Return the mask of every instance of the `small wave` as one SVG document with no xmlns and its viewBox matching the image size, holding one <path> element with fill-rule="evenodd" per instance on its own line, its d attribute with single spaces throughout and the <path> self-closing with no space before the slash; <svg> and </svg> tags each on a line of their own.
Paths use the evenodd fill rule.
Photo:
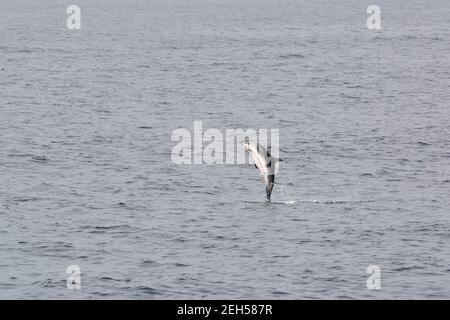
<svg viewBox="0 0 450 320">
<path fill-rule="evenodd" d="M 88 230 L 89 233 L 105 233 L 109 231 L 117 233 L 117 232 L 121 232 L 125 229 L 127 229 L 131 227 L 128 225 L 121 225 L 101 226 L 93 226 L 85 225 L 80 227 L 80 228 L 84 230 Z"/>
<path fill-rule="evenodd" d="M 96 226 L 95 229 L 100 230 L 118 229 L 127 228 L 130 226 L 128 225 L 124 224 L 126 225 L 121 225 L 105 226 Z"/>
<path fill-rule="evenodd" d="M 98 280 L 104 281 L 121 282 L 130 282 L 131 280 L 127 278 L 125 279 L 118 279 L 110 277 L 104 276 L 103 277 L 99 277 Z"/>
<path fill-rule="evenodd" d="M 312 200 L 306 199 L 300 199 L 302 200 L 297 200 L 275 201 L 270 201 L 272 202 L 264 201 L 251 201 L 245 200 L 244 203 L 264 204 L 263 203 L 270 205 L 293 205 L 299 203 L 305 203 L 326 204 L 352 204 L 365 203 L 374 202 L 374 200 L 339 200 L 341 199 L 333 200 L 324 200 L 310 199 Z"/>
<path fill-rule="evenodd" d="M 31 154 L 24 154 L 19 153 L 15 154 L 9 154 L 6 156 L 11 157 L 33 157 L 33 155 Z"/>
<path fill-rule="evenodd" d="M 137 289 L 142 292 L 148 294 L 157 295 L 162 293 L 158 290 L 152 287 L 146 286 L 138 286 Z"/>
<path fill-rule="evenodd" d="M 33 282 L 33 285 L 36 285 L 45 288 L 51 288 L 60 287 L 63 283 L 65 286 L 66 280 L 62 280 L 47 279 L 45 279 L 47 280 L 42 280 Z"/>
<path fill-rule="evenodd" d="M 373 177 L 373 174 L 369 173 L 362 173 L 361 176 L 366 177 Z"/>
<path fill-rule="evenodd" d="M 422 266 L 402 266 L 404 267 L 400 267 L 393 269 L 393 271 L 398 272 L 404 271 L 417 270 L 422 270 L 426 268 Z"/>
<path fill-rule="evenodd" d="M 35 197 L 16 197 L 12 199 L 14 200 L 12 201 L 19 202 L 23 202 L 36 201 L 39 199 Z"/>
<path fill-rule="evenodd" d="M 313 199 L 315 200 L 300 200 L 300 202 L 312 203 L 323 204 L 339 204 L 356 203 L 373 202 L 373 200 L 319 200 Z"/>
<path fill-rule="evenodd" d="M 272 294 L 278 296 L 287 295 L 291 294 L 290 293 L 282 291 L 273 291 Z"/>
<path fill-rule="evenodd" d="M 174 263 L 174 266 L 177 267 L 189 267 L 189 265 L 188 264 L 178 263 Z"/>
<path fill-rule="evenodd" d="M 50 159 L 45 156 L 32 156 L 31 159 L 31 161 L 41 163 L 45 163 L 49 161 L 49 160 Z"/>
<path fill-rule="evenodd" d="M 297 58 L 304 58 L 304 55 L 302 54 L 296 53 L 298 54 L 291 54 L 281 55 L 278 57 L 284 59 Z"/>
</svg>

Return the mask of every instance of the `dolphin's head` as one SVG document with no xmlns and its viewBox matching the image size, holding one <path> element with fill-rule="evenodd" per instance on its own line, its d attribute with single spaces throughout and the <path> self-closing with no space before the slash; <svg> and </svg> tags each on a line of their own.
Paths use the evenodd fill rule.
<svg viewBox="0 0 450 320">
<path fill-rule="evenodd" d="M 248 143 L 244 143 L 244 147 L 247 152 L 259 153 L 260 149 L 259 144 L 250 142 Z"/>
</svg>

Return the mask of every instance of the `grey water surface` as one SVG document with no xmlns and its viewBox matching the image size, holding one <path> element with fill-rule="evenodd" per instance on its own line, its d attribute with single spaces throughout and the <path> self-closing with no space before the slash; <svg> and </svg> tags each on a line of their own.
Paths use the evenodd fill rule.
<svg viewBox="0 0 450 320">
<path fill-rule="evenodd" d="M 228 0 L 72 1 L 81 8 L 81 30 L 67 30 L 67 1 L 0 0 L 0 298 L 24 299 L 193 299 L 197 298 L 304 299 L 413 299 L 450 298 L 450 4 L 447 0 L 375 1 Z M 265 201 L 265 189 L 253 165 L 175 165 L 171 160 L 171 133 L 178 128 L 193 130 L 194 121 L 202 121 L 204 129 L 270 128 L 280 129 L 280 155 L 283 159 L 270 204 Z M 380 5 L 382 30 L 369 30 L 366 26 L 368 5 Z M 67 266 L 81 267 L 81 290 L 66 289 Z M 381 290 L 369 290 L 366 284 L 370 264 L 381 268 Z"/>
</svg>

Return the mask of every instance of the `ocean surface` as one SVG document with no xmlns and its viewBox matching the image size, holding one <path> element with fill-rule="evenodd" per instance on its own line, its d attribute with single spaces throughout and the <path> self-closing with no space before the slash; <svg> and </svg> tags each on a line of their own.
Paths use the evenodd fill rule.
<svg viewBox="0 0 450 320">
<path fill-rule="evenodd" d="M 66 26 L 68 4 L 60 1 L 0 0 L 0 298 L 23 299 L 224 299 L 417 299 L 450 299 L 450 1 L 342 1 L 246 0 L 74 1 L 81 9 L 81 30 L 69 30 Z M 171 161 L 171 133 L 180 127 L 193 131 L 194 121 L 203 121 L 203 129 L 272 128 L 280 130 L 280 155 L 283 159 L 270 203 L 266 202 L 264 185 L 253 165 L 176 165 Z M 373 3 L 381 7 L 381 31 L 366 28 L 367 7 Z M 78 265 L 81 270 L 81 291 L 66 288 L 68 265 Z M 369 290 L 366 283 L 369 265 L 379 266 L 381 289 Z"/>
</svg>

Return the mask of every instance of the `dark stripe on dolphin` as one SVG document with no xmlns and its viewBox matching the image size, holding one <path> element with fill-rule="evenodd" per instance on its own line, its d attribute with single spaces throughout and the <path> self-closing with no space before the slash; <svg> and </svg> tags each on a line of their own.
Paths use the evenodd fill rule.
<svg viewBox="0 0 450 320">
<path fill-rule="evenodd" d="M 274 184 L 274 175 L 269 175 L 267 176 L 268 184 L 266 186 L 266 196 L 268 201 L 270 201 L 270 199 Z"/>
</svg>

